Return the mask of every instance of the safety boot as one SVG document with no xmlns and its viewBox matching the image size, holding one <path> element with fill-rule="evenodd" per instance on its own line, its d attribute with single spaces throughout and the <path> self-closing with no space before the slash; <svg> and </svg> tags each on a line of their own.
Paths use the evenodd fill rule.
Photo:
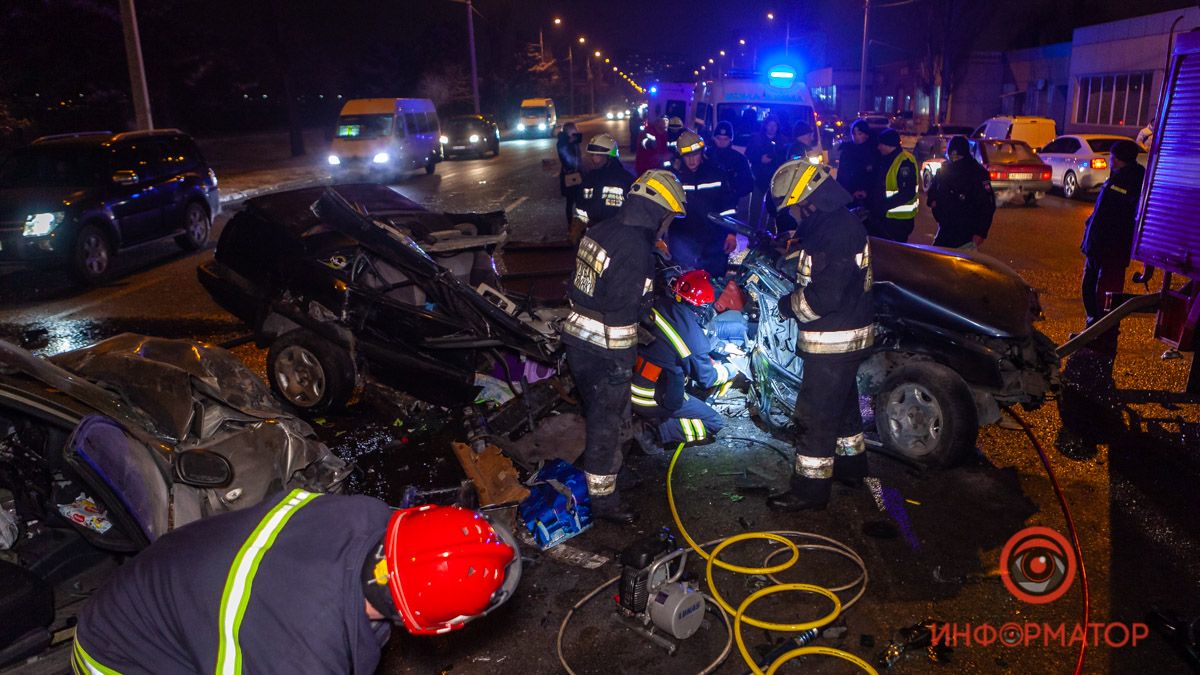
<svg viewBox="0 0 1200 675">
<path fill-rule="evenodd" d="M 864 480 L 868 474 L 868 460 L 865 454 L 861 453 L 856 455 L 843 455 L 835 456 L 833 472 L 833 478 L 839 483 L 854 490 L 861 489 L 864 485 Z"/>
<path fill-rule="evenodd" d="M 816 479 L 793 475 L 790 480 L 790 489 L 786 492 L 768 497 L 767 506 L 772 510 L 784 512 L 815 511 L 824 510 L 829 501 L 831 492 L 831 480 L 827 478 Z"/>
<path fill-rule="evenodd" d="M 594 518 L 602 519 L 608 522 L 620 525 L 629 525 L 637 521 L 639 514 L 633 509 L 622 503 L 619 492 L 614 492 L 608 495 L 591 497 L 591 512 Z"/>
</svg>

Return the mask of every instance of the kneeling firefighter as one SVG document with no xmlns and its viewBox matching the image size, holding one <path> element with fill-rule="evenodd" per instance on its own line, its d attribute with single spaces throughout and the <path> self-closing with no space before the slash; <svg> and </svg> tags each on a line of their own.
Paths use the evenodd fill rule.
<svg viewBox="0 0 1200 675">
<path fill-rule="evenodd" d="M 798 322 L 797 351 L 804 364 L 794 415 L 797 436 L 795 465 L 789 492 L 768 498 L 770 508 L 785 511 L 823 509 L 829 500 L 833 477 L 857 486 L 868 472 L 856 378 L 859 365 L 866 358 L 874 339 L 874 310 L 871 291 L 872 277 L 869 241 L 861 221 L 846 209 L 854 198 L 832 178 L 830 168 L 799 160 L 784 163 L 772 178 L 771 193 L 781 211 L 786 209 L 797 223 L 795 251 L 786 258 L 796 264 L 796 290 L 780 299 L 780 313 Z"/>
<path fill-rule="evenodd" d="M 720 387 L 719 394 L 725 394 L 739 372 L 731 365 L 715 362 L 710 356 L 711 340 L 704 330 L 705 317 L 715 300 L 715 291 L 705 270 L 692 270 L 678 277 L 672 284 L 672 294 L 659 299 L 652 310 L 654 342 L 640 349 L 635 364 L 631 398 L 635 414 L 656 421 L 659 442 L 668 445 L 709 441 L 724 427 L 723 417 L 703 400 L 687 394 L 685 390 L 689 381 L 705 389 Z"/>
<path fill-rule="evenodd" d="M 637 516 L 621 504 L 616 479 L 623 462 L 622 442 L 631 436 L 630 384 L 636 352 L 639 320 L 653 290 L 656 241 L 674 219 L 685 215 L 685 192 L 669 170 L 648 170 L 635 181 L 617 216 L 591 226 L 581 240 L 576 253 L 576 270 L 569 296 L 571 311 L 561 329 L 567 360 L 583 403 L 586 437 L 583 463 L 593 515 L 613 522 L 631 523 Z"/>
</svg>

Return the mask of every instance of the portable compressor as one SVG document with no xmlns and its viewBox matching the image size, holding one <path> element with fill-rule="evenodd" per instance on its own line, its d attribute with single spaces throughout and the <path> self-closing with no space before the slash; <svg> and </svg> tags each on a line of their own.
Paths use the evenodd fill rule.
<svg viewBox="0 0 1200 675">
<path fill-rule="evenodd" d="M 705 618 L 705 598 L 695 585 L 681 580 L 686 566 L 688 549 L 676 547 L 672 537 L 664 534 L 637 540 L 620 554 L 621 573 L 617 603 L 617 617 L 643 636 L 674 654 L 677 645 L 654 631 L 664 632 L 679 640 L 689 638 L 703 625 Z"/>
</svg>

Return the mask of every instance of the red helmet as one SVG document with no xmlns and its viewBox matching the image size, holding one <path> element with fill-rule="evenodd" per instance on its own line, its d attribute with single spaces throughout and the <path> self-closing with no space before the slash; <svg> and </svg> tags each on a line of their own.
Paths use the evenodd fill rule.
<svg viewBox="0 0 1200 675">
<path fill-rule="evenodd" d="M 715 301 L 715 292 L 707 272 L 703 270 L 693 270 L 684 273 L 673 282 L 671 287 L 678 300 L 685 301 L 694 306 L 701 307 L 711 304 Z"/>
<path fill-rule="evenodd" d="M 477 512 L 457 507 L 426 505 L 396 511 L 390 519 L 384 541 L 384 554 L 387 566 L 391 597 L 406 629 L 412 634 L 440 634 L 461 628 L 468 622 L 491 611 L 511 597 L 520 578 L 521 564 L 516 542 L 508 531 Z"/>
</svg>

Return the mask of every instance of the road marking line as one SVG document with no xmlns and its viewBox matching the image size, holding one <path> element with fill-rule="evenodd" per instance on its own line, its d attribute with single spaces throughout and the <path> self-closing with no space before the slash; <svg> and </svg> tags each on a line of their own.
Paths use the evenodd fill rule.
<svg viewBox="0 0 1200 675">
<path fill-rule="evenodd" d="M 512 202 L 512 203 L 505 207 L 504 211 L 507 213 L 512 211 L 528 200 L 528 196 L 523 196 Z"/>
</svg>

